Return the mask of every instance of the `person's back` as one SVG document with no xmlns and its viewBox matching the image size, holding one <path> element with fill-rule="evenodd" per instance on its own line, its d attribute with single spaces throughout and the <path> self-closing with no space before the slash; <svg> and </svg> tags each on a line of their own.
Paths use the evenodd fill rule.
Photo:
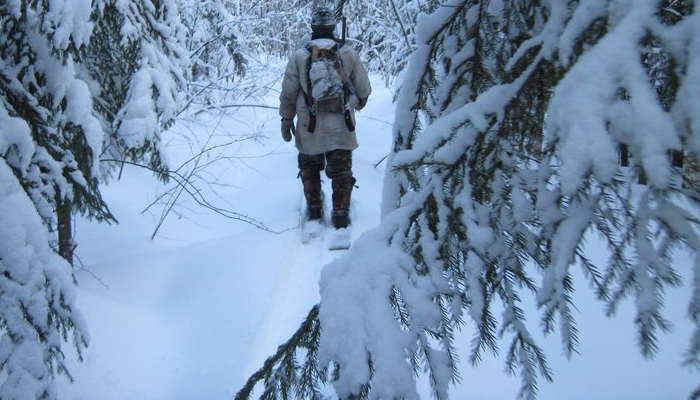
<svg viewBox="0 0 700 400">
<path fill-rule="evenodd" d="M 282 118 L 282 135 L 285 141 L 290 141 L 294 130 L 293 118 L 297 117 L 296 129 L 294 133 L 296 146 L 299 152 L 298 162 L 307 204 L 309 220 L 321 219 L 323 210 L 321 191 L 320 171 L 325 169 L 328 177 L 332 180 L 333 196 L 332 222 L 336 228 L 347 227 L 350 197 L 355 180 L 352 174 L 352 150 L 358 147 L 355 131 L 356 124 L 354 110 L 363 108 L 371 91 L 368 75 L 357 53 L 349 46 L 338 43 L 333 34 L 335 24 L 332 13 L 324 6 L 313 11 L 311 40 L 302 48 L 295 51 L 287 65 L 280 95 L 280 114 Z"/>
</svg>

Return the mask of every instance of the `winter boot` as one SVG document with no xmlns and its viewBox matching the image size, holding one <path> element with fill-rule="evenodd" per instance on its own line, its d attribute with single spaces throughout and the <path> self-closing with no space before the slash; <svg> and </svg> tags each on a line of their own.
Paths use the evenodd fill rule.
<svg viewBox="0 0 700 400">
<path fill-rule="evenodd" d="M 336 229 L 345 228 L 350 224 L 349 211 L 351 199 L 351 194 L 355 180 L 350 174 L 347 174 L 336 177 L 332 179 L 332 186 L 333 192 L 332 199 L 333 203 L 332 220 L 333 225 Z"/>
<path fill-rule="evenodd" d="M 322 219 L 323 215 L 323 206 L 322 204 L 318 204 L 310 205 L 312 204 L 307 204 L 307 217 L 309 221 L 318 220 Z"/>
<path fill-rule="evenodd" d="M 321 190 L 321 186 L 320 171 L 313 169 L 304 169 L 300 171 L 300 176 L 302 181 L 304 194 L 307 205 L 307 216 L 308 220 L 317 220 L 322 219 L 323 209 L 323 200 Z"/>
<path fill-rule="evenodd" d="M 331 218 L 333 226 L 336 229 L 347 228 L 349 224 L 349 210 L 345 209 L 333 209 Z"/>
</svg>

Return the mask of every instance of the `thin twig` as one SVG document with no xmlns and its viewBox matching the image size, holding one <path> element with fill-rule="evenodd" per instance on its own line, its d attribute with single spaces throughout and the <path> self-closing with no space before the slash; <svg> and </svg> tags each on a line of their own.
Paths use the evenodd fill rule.
<svg viewBox="0 0 700 400">
<path fill-rule="evenodd" d="M 411 47 L 410 41 L 402 20 L 399 14 L 395 4 L 394 0 L 391 0 L 392 7 L 395 14 L 400 25 L 407 45 L 408 49 L 411 49 L 412 45 Z"/>
<path fill-rule="evenodd" d="M 193 96 L 192 97 L 188 103 L 176 114 L 175 118 L 179 117 L 183 112 L 187 110 L 197 97 L 206 90 L 213 85 L 213 82 L 210 82 L 207 86 L 203 88 Z"/>
<path fill-rule="evenodd" d="M 252 107 L 270 109 L 277 110 L 280 108 L 278 107 L 265 105 L 255 104 L 232 104 L 230 105 L 223 105 L 218 107 L 223 108 L 231 108 Z"/>
<path fill-rule="evenodd" d="M 105 283 L 94 273 L 88 268 L 87 268 L 78 255 L 74 253 L 74 256 L 78 261 L 80 265 L 76 268 L 87 273 L 101 285 L 106 289 L 110 290 L 110 287 Z"/>
<path fill-rule="evenodd" d="M 386 158 L 387 160 L 388 155 L 388 154 L 386 155 L 376 163 L 374 165 L 375 170 Z"/>
<path fill-rule="evenodd" d="M 227 218 L 244 222 L 269 233 L 279 234 L 291 230 L 285 229 L 277 231 L 269 228 L 263 223 L 252 217 L 212 205 L 196 187 L 187 179 L 191 178 L 191 174 L 185 176 L 175 171 L 168 170 L 166 173 L 178 186 L 164 194 L 149 205 L 143 212 L 147 211 L 152 205 L 159 204 L 160 199 L 170 192 L 172 200 L 165 201 L 168 209 L 162 214 L 156 229 L 151 237 L 153 239 L 164 220 L 171 211 L 182 193 L 183 192 L 187 193 L 197 204 Z M 124 163 L 149 170 L 155 172 L 160 172 L 146 165 L 136 163 L 134 162 L 126 161 Z M 105 159 L 100 161 L 107 162 L 113 162 L 118 160 Z M 177 195 L 172 194 L 179 187 L 179 191 Z M 191 189 L 186 186 L 192 186 Z"/>
<path fill-rule="evenodd" d="M 392 123 L 378 118 L 366 116 L 359 115 L 358 118 L 366 119 L 382 123 L 383 124 L 390 126 L 392 126 Z"/>
</svg>

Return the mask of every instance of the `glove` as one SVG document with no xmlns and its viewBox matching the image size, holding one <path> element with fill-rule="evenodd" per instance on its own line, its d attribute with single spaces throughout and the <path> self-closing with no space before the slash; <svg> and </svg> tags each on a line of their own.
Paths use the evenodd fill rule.
<svg viewBox="0 0 700 400">
<path fill-rule="evenodd" d="M 285 142 L 287 142 L 291 141 L 292 137 L 293 126 L 294 124 L 293 120 L 291 119 L 282 118 L 281 123 L 281 131 L 282 137 Z"/>
<path fill-rule="evenodd" d="M 368 98 L 362 98 L 358 99 L 357 109 L 358 111 L 363 109 L 365 106 L 368 100 Z"/>
</svg>

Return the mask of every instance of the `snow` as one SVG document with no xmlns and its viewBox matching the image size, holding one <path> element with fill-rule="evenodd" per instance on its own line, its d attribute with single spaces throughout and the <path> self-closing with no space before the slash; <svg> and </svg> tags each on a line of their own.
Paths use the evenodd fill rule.
<svg viewBox="0 0 700 400">
<path fill-rule="evenodd" d="M 439 30 L 443 21 L 458 13 L 463 6 L 456 1 L 446 2 L 445 7 L 441 7 L 434 13 L 429 15 L 422 13 L 418 16 L 415 28 L 416 32 L 416 45 L 409 58 L 407 70 L 403 72 L 400 80 L 402 81 L 397 98 L 393 124 L 393 148 L 387 159 L 387 164 L 392 168 L 399 163 L 395 159 L 395 152 L 406 149 L 412 142 L 412 128 L 420 123 L 417 110 L 420 104 L 423 78 L 428 72 L 431 50 L 431 39 Z M 383 217 L 400 205 L 400 193 L 404 184 L 390 175 L 385 176 L 383 188 L 381 211 Z"/>
<path fill-rule="evenodd" d="M 90 0 L 52 0 L 47 3 L 49 3 L 47 18 L 55 28 L 52 38 L 54 47 L 58 49 L 66 50 L 71 42 L 78 48 L 87 44 L 94 25 L 90 20 L 92 9 Z"/>
<path fill-rule="evenodd" d="M 439 283 L 434 277 L 411 281 L 396 266 L 411 264 L 399 250 L 381 245 L 404 219 L 390 212 L 384 216 L 387 227 L 379 229 L 381 187 L 386 160 L 374 167 L 391 149 L 392 92 L 383 87 L 379 76 L 372 76 L 373 94 L 366 108 L 357 114 L 359 149 L 354 152 L 354 169 L 360 188 L 353 191 L 353 246 L 346 252 L 328 252 L 324 238 L 301 245 L 298 227 L 302 198 L 294 148 L 280 139 L 276 110 L 243 109 L 220 122 L 204 115 L 189 123 L 179 123 L 163 136 L 171 152 L 172 166 L 189 157 L 190 147 L 179 134 L 192 129 L 203 141 L 213 130 L 222 140 L 258 130 L 266 137 L 242 141 L 226 151 L 237 160 L 214 167 L 213 174 L 232 186 L 218 188 L 216 200 L 242 214 L 258 219 L 275 234 L 186 205 L 168 218 L 154 240 L 149 239 L 158 216 L 140 212 L 155 198 L 159 186 L 149 172 L 126 166 L 121 180 L 103 188 L 105 199 L 121 224 L 110 226 L 79 219 L 76 228 L 77 254 L 87 268 L 75 271 L 79 283 L 77 301 L 91 331 L 91 344 L 84 352 L 85 362 L 77 363 L 70 351 L 66 356 L 76 383 L 59 380 L 58 393 L 63 399 L 229 399 L 274 350 L 292 334 L 322 293 L 321 318 L 330 323 L 324 327 L 322 354 L 326 359 L 361 360 L 368 350 L 379 358 L 383 375 L 374 377 L 408 398 L 429 398 L 427 381 L 414 390 L 411 371 L 394 342 L 412 345 L 408 338 L 417 333 L 403 331 L 395 324 L 385 288 L 391 281 L 420 288 L 410 301 L 427 321 L 434 309 L 429 296 L 418 296 Z M 675 326 L 673 333 L 662 336 L 657 357 L 649 362 L 640 357 L 635 338 L 633 302 L 623 303 L 615 319 L 608 319 L 588 287 L 577 287 L 574 296 L 581 354 L 566 360 L 561 354 L 559 338 L 535 337 L 546 348 L 556 381 L 539 385 L 539 399 L 640 398 L 686 398 L 698 380 L 696 374 L 679 366 L 692 328 L 685 316 L 689 288 L 667 292 L 665 313 Z M 494 358 L 485 353 L 482 364 L 474 370 L 465 359 L 460 365 L 463 383 L 449 389 L 451 398 L 508 399 L 516 396 L 521 380 L 503 373 L 503 355 Z M 342 396 L 368 380 L 366 363 L 345 365 L 343 385 L 335 388 Z M 432 354 L 441 388 L 449 372 L 445 354 Z M 457 342 L 458 349 L 468 349 L 474 333 L 468 323 Z M 537 333 L 537 309 L 524 310 L 533 324 L 529 329 Z M 593 236 L 586 248 L 591 255 L 603 252 Z M 469 218 L 474 230 L 479 230 L 480 210 L 473 210 Z M 527 219 L 527 199 L 518 198 L 520 218 Z M 574 282 L 584 282 L 579 268 L 571 266 Z M 322 314 L 330 309 L 343 310 L 341 318 Z M 330 200 L 330 184 L 322 185 Z M 490 240 L 486 229 L 482 241 Z M 273 94 L 268 104 L 277 104 Z M 373 297 L 356 298 L 371 292 Z M 372 281 L 373 289 L 362 286 Z M 364 325 L 368 330 L 352 329 Z"/>
<path fill-rule="evenodd" d="M 648 33 L 656 10 L 652 3 L 620 9 L 609 28 L 609 33 L 578 59 L 556 88 L 549 110 L 550 117 L 547 122 L 548 142 L 558 141 L 562 160 L 561 175 L 562 188 L 565 195 L 573 194 L 583 182 L 583 178 L 591 171 L 603 182 L 608 182 L 613 178 L 618 166 L 617 142 L 628 144 L 633 152 L 638 154 L 651 185 L 660 188 L 667 188 L 670 183 L 668 152 L 681 149 L 681 142 L 670 114 L 660 108 L 655 90 L 651 85 L 639 57 L 638 44 Z M 583 29 L 580 25 L 596 17 L 586 3 L 576 11 L 569 26 L 563 35 L 564 59 L 570 44 L 564 38 Z M 620 95 L 620 91 L 626 91 L 626 96 Z"/>
<path fill-rule="evenodd" d="M 329 244 L 328 248 L 331 250 L 340 250 L 349 249 L 351 242 L 351 228 L 341 228 L 331 231 L 329 238 Z"/>
<path fill-rule="evenodd" d="M 545 26 L 540 33 L 521 44 L 518 49 L 508 62 L 506 66 L 507 70 L 511 70 L 516 63 L 529 51 L 536 46 L 544 44 L 545 48 L 543 50 L 545 58 L 550 58 L 557 49 L 555 45 L 557 41 L 556 39 L 560 36 L 565 25 L 564 21 L 567 16 L 567 7 L 564 3 L 554 1 L 551 5 L 551 10 Z M 576 9 L 585 8 L 584 5 Z"/>
<path fill-rule="evenodd" d="M 571 61 L 571 58 L 576 39 L 588 28 L 593 21 L 605 15 L 606 9 L 605 5 L 605 0 L 590 0 L 583 3 L 575 9 L 566 27 L 561 34 L 558 45 L 560 53 L 560 59 L 566 64 Z"/>
<path fill-rule="evenodd" d="M 158 131 L 158 116 L 153 106 L 152 93 L 152 87 L 153 83 L 151 74 L 145 69 L 141 69 L 134 74 L 131 82 L 127 101 L 127 105 L 124 110 L 123 120 L 119 129 L 119 135 L 125 143 L 128 148 L 141 148 L 153 133 Z"/>
<path fill-rule="evenodd" d="M 0 154 L 3 154 L 13 167 L 22 170 L 26 169 L 31 161 L 35 148 L 33 141 L 32 141 L 29 127 L 24 120 L 16 117 L 11 117 L 3 105 L 0 105 Z"/>
<path fill-rule="evenodd" d="M 690 128 L 689 144 L 692 151 L 700 154 L 700 118 L 697 113 L 700 108 L 700 94 L 697 89 L 700 85 L 700 13 L 696 12 L 680 24 L 668 40 L 669 47 L 675 49 L 680 60 L 685 62 L 686 75 L 681 84 L 678 92 L 679 100 L 675 112 L 679 114 L 681 120 L 686 120 Z"/>
<path fill-rule="evenodd" d="M 392 285 L 404 275 L 400 265 L 411 265 L 406 255 L 387 244 L 391 230 L 380 226 L 355 241 L 348 254 L 324 268 L 320 283 L 320 289 L 322 300 L 319 315 L 323 328 L 319 350 L 319 359 L 324 363 L 333 360 L 339 362 L 341 379 L 333 383 L 339 398 L 347 398 L 350 394 L 359 392 L 362 385 L 369 380 L 370 372 L 366 360 L 368 354 L 372 354 L 375 371 L 372 381 L 378 383 L 371 393 L 378 398 L 390 398 L 394 395 L 409 399 L 419 398 L 412 381 L 413 371 L 405 361 L 404 348 L 410 347 L 411 334 L 402 330 L 394 320 L 394 313 L 387 294 L 391 291 Z M 386 217 L 398 219 L 396 213 Z"/>
</svg>

